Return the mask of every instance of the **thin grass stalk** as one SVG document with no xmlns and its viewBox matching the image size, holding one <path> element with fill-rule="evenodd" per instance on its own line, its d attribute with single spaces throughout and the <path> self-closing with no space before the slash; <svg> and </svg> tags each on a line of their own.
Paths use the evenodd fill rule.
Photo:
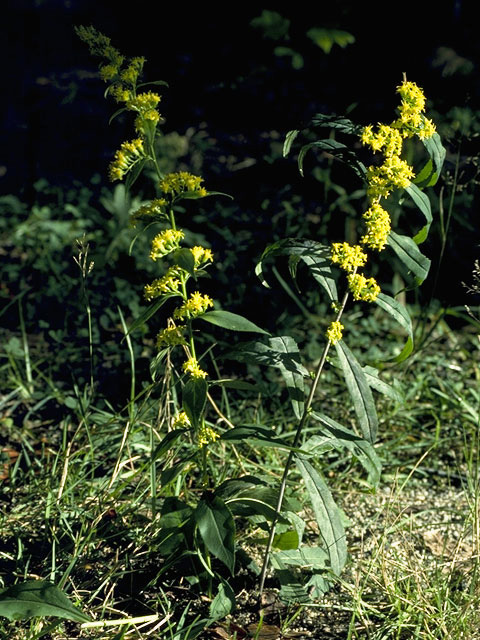
<svg viewBox="0 0 480 640">
<path fill-rule="evenodd" d="M 282 507 L 287 481 L 289 470 L 293 460 L 294 455 L 294 451 L 297 447 L 303 430 L 308 421 L 312 403 L 326 360 L 329 349 L 332 344 L 331 340 L 327 340 L 319 363 L 316 370 L 314 379 L 307 399 L 305 403 L 304 411 L 297 427 L 293 443 L 287 459 L 281 481 L 277 503 L 270 530 L 267 545 L 264 556 L 260 577 L 259 596 L 260 601 L 263 593 L 267 568 L 279 515 Z M 344 296 L 334 321 L 339 322 L 341 318 L 349 296 L 349 291 L 347 290 Z M 355 275 L 357 268 L 351 272 Z"/>
<path fill-rule="evenodd" d="M 20 326 L 22 337 L 22 343 L 24 355 L 25 367 L 25 372 L 27 383 L 27 389 L 29 393 L 33 393 L 33 382 L 31 362 L 28 342 L 25 325 L 23 313 L 23 308 L 21 303 L 21 299 L 18 300 L 19 318 Z"/>
</svg>

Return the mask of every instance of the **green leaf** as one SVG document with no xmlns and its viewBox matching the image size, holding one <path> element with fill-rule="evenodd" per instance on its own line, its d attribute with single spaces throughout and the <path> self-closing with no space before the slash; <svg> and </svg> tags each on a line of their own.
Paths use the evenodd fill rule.
<svg viewBox="0 0 480 640">
<path fill-rule="evenodd" d="M 186 248 L 182 248 L 176 250 L 173 255 L 174 262 L 193 277 L 195 274 L 195 259 L 190 249 Z"/>
<path fill-rule="evenodd" d="M 160 484 L 162 488 L 166 487 L 169 484 L 174 481 L 183 470 L 184 468 L 195 456 L 193 453 L 192 455 L 185 458 L 181 460 L 177 463 L 170 467 L 162 471 L 160 475 Z"/>
<path fill-rule="evenodd" d="M 330 568 L 336 576 L 340 574 L 345 564 L 347 556 L 345 533 L 340 512 L 325 482 L 319 473 L 303 458 L 297 456 L 296 463 L 302 476 L 311 501 L 312 506 L 319 529 L 319 534 L 323 541 L 330 563 Z"/>
<path fill-rule="evenodd" d="M 290 603 L 307 603 L 311 601 L 308 592 L 303 583 L 300 576 L 289 569 L 287 565 L 282 560 L 278 555 L 283 552 L 271 553 L 271 562 L 272 566 L 275 571 L 275 575 L 280 583 L 281 586 L 279 595 L 282 601 Z"/>
<path fill-rule="evenodd" d="M 300 131 L 295 129 L 290 131 L 289 131 L 286 135 L 285 141 L 283 147 L 283 157 L 286 157 L 290 151 L 293 143 L 296 138 L 300 132 Z"/>
<path fill-rule="evenodd" d="M 311 454 L 315 455 L 315 448 L 320 448 L 320 456 L 327 444 L 338 450 L 347 449 L 358 459 L 368 474 L 368 481 L 373 487 L 377 486 L 381 475 L 382 465 L 380 460 L 372 444 L 337 422 L 325 415 L 320 413 L 312 412 L 311 417 L 320 424 L 320 429 L 324 436 L 313 436 L 304 444 L 303 448 L 308 449 Z"/>
<path fill-rule="evenodd" d="M 374 302 L 392 316 L 402 328 L 406 331 L 408 336 L 407 341 L 400 354 L 393 359 L 394 361 L 399 362 L 403 361 L 409 356 L 413 349 L 413 330 L 410 316 L 407 309 L 403 305 L 393 298 L 382 293 L 381 292 Z"/>
<path fill-rule="evenodd" d="M 152 462 L 164 456 L 173 446 L 177 441 L 187 433 L 187 430 L 183 429 L 176 429 L 164 435 L 165 436 L 156 448 L 152 456 Z"/>
<path fill-rule="evenodd" d="M 300 418 L 303 412 L 304 398 L 304 377 L 309 377 L 308 370 L 301 364 L 298 347 L 294 339 L 289 336 L 281 336 L 268 339 L 268 345 L 257 341 L 241 344 L 223 357 L 236 360 L 275 367 L 279 369 L 285 381 L 296 417 Z"/>
<path fill-rule="evenodd" d="M 0 615 L 11 620 L 25 619 L 35 617 L 53 616 L 59 618 L 72 620 L 76 622 L 89 622 L 91 618 L 73 605 L 66 595 L 57 587 L 51 583 L 40 580 L 33 580 L 8 587 L 0 592 Z"/>
<path fill-rule="evenodd" d="M 176 294 L 166 294 L 160 298 L 152 304 L 133 322 L 128 331 L 127 335 L 131 334 L 133 331 L 142 326 L 165 304 L 170 297 L 176 297 Z"/>
<path fill-rule="evenodd" d="M 332 155 L 336 159 L 346 164 L 363 180 L 366 174 L 366 167 L 358 158 L 356 153 L 352 151 L 344 144 L 337 141 L 337 140 L 328 138 L 305 145 L 301 148 L 298 158 L 298 163 L 299 171 L 302 176 L 304 175 L 303 168 L 303 164 L 304 158 L 307 152 L 312 149 L 317 149 Z"/>
<path fill-rule="evenodd" d="M 194 515 L 200 534 L 207 548 L 211 554 L 224 563 L 233 575 L 235 562 L 235 550 L 234 546 L 235 526 L 234 520 L 230 511 L 223 501 L 217 496 L 209 492 L 205 492 L 195 510 Z"/>
<path fill-rule="evenodd" d="M 141 83 L 137 85 L 137 89 L 142 88 L 148 86 L 164 86 L 169 87 L 168 83 L 164 81 L 160 80 L 155 80 L 157 81 L 151 81 L 143 83 Z"/>
<path fill-rule="evenodd" d="M 291 530 L 281 533 L 275 535 L 273 541 L 273 547 L 280 550 L 285 551 L 290 550 L 294 550 L 298 549 L 299 543 L 299 538 L 298 534 L 296 530 Z"/>
<path fill-rule="evenodd" d="M 398 380 L 394 380 L 394 385 L 391 385 L 380 379 L 378 375 L 378 369 L 368 365 L 363 367 L 364 374 L 370 387 L 378 392 L 402 405 L 405 400 L 405 396 L 399 389 L 396 383 L 400 384 Z"/>
<path fill-rule="evenodd" d="M 182 400 L 183 408 L 187 415 L 193 428 L 197 428 L 199 424 L 201 417 L 205 407 L 207 396 L 208 384 L 204 378 L 190 378 L 184 387 L 182 393 Z"/>
<path fill-rule="evenodd" d="M 122 113 L 128 110 L 124 107 L 119 109 L 113 113 L 108 122 L 109 126 L 115 118 Z"/>
<path fill-rule="evenodd" d="M 332 276 L 330 265 L 330 247 L 318 242 L 311 240 L 299 238 L 287 238 L 276 242 L 265 249 L 254 271 L 265 287 L 270 288 L 263 274 L 263 264 L 266 259 L 275 257 L 279 255 L 297 256 L 307 264 L 313 276 L 325 290 L 331 300 L 338 300 L 335 282 Z"/>
<path fill-rule="evenodd" d="M 235 604 L 235 595 L 233 590 L 227 582 L 221 582 L 219 585 L 217 594 L 210 605 L 209 615 L 210 619 L 215 620 L 222 619 L 234 610 Z"/>
<path fill-rule="evenodd" d="M 446 155 L 446 151 L 441 141 L 439 134 L 435 133 L 433 136 L 422 141 L 433 162 L 435 170 L 427 186 L 432 186 L 436 183 L 441 172 Z"/>
<path fill-rule="evenodd" d="M 336 29 L 328 29 L 315 27 L 308 30 L 306 35 L 318 46 L 322 49 L 325 54 L 329 54 L 334 43 L 343 48 L 355 42 L 355 37 L 348 32 Z"/>
<path fill-rule="evenodd" d="M 244 425 L 246 426 L 235 427 L 223 433 L 221 437 L 221 441 L 236 442 L 247 441 L 248 444 L 285 449 L 292 449 L 284 441 L 278 438 L 273 430 L 257 425 Z"/>
<path fill-rule="evenodd" d="M 342 339 L 334 345 L 338 356 L 348 390 L 353 402 L 355 412 L 359 423 L 360 429 L 365 439 L 372 443 L 375 442 L 378 426 L 378 420 L 373 396 L 365 375 L 357 359 L 346 345 Z"/>
<path fill-rule="evenodd" d="M 325 127 L 337 130 L 343 133 L 357 135 L 361 132 L 362 127 L 353 123 L 351 120 L 343 116 L 339 116 L 334 114 L 315 114 L 311 122 L 312 126 Z"/>
<path fill-rule="evenodd" d="M 127 192 L 130 191 L 133 185 L 141 174 L 147 160 L 146 158 L 142 158 L 133 164 L 127 175 L 125 182 L 125 188 Z"/>
<path fill-rule="evenodd" d="M 237 379 L 221 379 L 209 381 L 211 385 L 216 385 L 225 387 L 235 389 L 250 391 L 258 391 L 258 385 L 250 383 Z"/>
<path fill-rule="evenodd" d="M 407 236 L 400 235 L 391 231 L 388 238 L 388 243 L 402 262 L 415 276 L 415 282 L 418 286 L 424 281 L 428 274 L 430 266 L 430 260 L 421 253 L 413 239 Z"/>
<path fill-rule="evenodd" d="M 414 184 L 412 182 L 405 190 L 426 218 L 427 224 L 412 238 L 417 245 L 422 243 L 427 238 L 432 221 L 432 215 L 429 197 Z"/>
<path fill-rule="evenodd" d="M 205 313 L 197 317 L 200 319 L 220 327 L 230 330 L 242 332 L 255 332 L 270 335 L 268 332 L 260 328 L 252 322 L 240 315 L 226 311 L 220 310 L 213 310 Z"/>
<path fill-rule="evenodd" d="M 286 550 L 275 553 L 276 557 L 282 561 L 286 565 L 296 566 L 315 570 L 327 568 L 328 555 L 326 551 L 319 547 L 307 547 L 305 546 L 299 549 Z"/>
</svg>

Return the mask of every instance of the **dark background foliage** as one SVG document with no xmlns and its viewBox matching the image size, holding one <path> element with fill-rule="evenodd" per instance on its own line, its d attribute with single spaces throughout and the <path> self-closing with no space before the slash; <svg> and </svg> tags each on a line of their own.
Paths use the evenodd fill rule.
<svg viewBox="0 0 480 640">
<path fill-rule="evenodd" d="M 145 55 L 145 79 L 165 79 L 170 87 L 163 92 L 161 110 L 165 117 L 163 146 L 167 171 L 185 168 L 204 175 L 207 188 L 229 193 L 234 197 L 192 207 L 185 222 L 193 240 L 210 242 L 217 256 L 217 272 L 206 288 L 228 309 L 242 312 L 273 330 L 291 301 L 278 287 L 274 296 L 259 286 L 252 269 L 266 245 L 285 235 L 343 239 L 363 204 L 352 195 L 363 186 L 350 173 L 313 154 L 306 159 L 305 179 L 299 176 L 294 155 L 282 159 L 281 146 L 288 129 L 305 127 L 316 112 L 346 114 L 360 124 L 392 121 L 397 100 L 395 89 L 404 74 L 426 90 L 429 113 L 437 123 L 448 150 L 445 172 L 432 200 L 436 223 L 425 252 L 433 260 L 432 277 L 424 284 L 423 301 L 435 296 L 444 304 L 462 305 L 469 300 L 460 283 L 468 280 L 479 245 L 477 188 L 480 79 L 479 72 L 480 47 L 474 15 L 475 3 L 457 0 L 441 3 L 320 2 L 291 4 L 277 10 L 278 16 L 258 20 L 265 8 L 246 3 L 124 3 L 89 0 L 38 0 L 3 2 L 0 47 L 4 63 L 0 171 L 1 193 L 16 196 L 1 200 L 1 250 L 6 259 L 2 272 L 2 296 L 7 304 L 27 287 L 26 320 L 32 330 L 41 321 L 65 347 L 67 337 L 80 334 L 75 324 L 80 303 L 78 274 L 72 260 L 74 238 L 86 233 L 96 265 L 91 295 L 100 323 L 98 342 L 112 335 L 114 303 L 128 307 L 130 319 L 140 312 L 142 285 L 153 277 L 145 246 L 137 246 L 135 257 L 128 255 L 127 213 L 119 191 L 106 193 L 106 168 L 120 142 L 133 136 L 129 114 L 107 124 L 116 104 L 103 98 L 104 85 L 98 77 L 97 64 L 74 33 L 73 25 L 90 24 L 110 36 L 115 47 L 128 56 Z M 328 54 L 307 36 L 311 28 L 346 31 L 356 40 L 343 48 L 335 43 Z M 454 193 L 454 206 L 441 265 L 439 208 L 447 209 L 457 160 L 459 186 Z M 18 322 L 16 312 L 2 315 L 3 325 L 13 330 Z M 145 199 L 153 194 L 148 180 L 138 185 Z"/>
</svg>

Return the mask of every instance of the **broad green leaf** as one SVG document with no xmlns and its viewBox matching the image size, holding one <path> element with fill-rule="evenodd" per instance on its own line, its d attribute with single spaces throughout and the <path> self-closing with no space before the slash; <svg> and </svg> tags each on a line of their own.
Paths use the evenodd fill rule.
<svg viewBox="0 0 480 640">
<path fill-rule="evenodd" d="M 334 43 L 343 48 L 355 42 L 355 37 L 350 33 L 342 30 L 313 27 L 307 31 L 307 36 L 318 46 L 322 49 L 325 54 L 329 54 Z"/>
<path fill-rule="evenodd" d="M 209 492 L 205 492 L 195 510 L 194 515 L 200 534 L 207 548 L 211 554 L 224 563 L 233 575 L 235 562 L 235 548 L 234 544 L 235 528 L 234 520 L 231 512 L 222 500 L 217 496 Z"/>
<path fill-rule="evenodd" d="M 291 550 L 297 550 L 299 545 L 299 538 L 298 534 L 296 530 L 290 530 L 275 535 L 273 541 L 273 547 L 280 550 L 284 551 Z"/>
<path fill-rule="evenodd" d="M 403 361 L 409 356 L 413 349 L 413 330 L 410 316 L 407 309 L 399 302 L 390 296 L 380 293 L 374 302 L 392 316 L 397 322 L 407 333 L 407 341 L 400 354 L 393 359 L 394 361 L 399 362 Z"/>
<path fill-rule="evenodd" d="M 187 433 L 187 430 L 183 429 L 175 429 L 165 435 L 165 436 L 156 448 L 152 456 L 152 461 L 156 460 L 164 456 L 173 446 L 177 441 Z"/>
<path fill-rule="evenodd" d="M 303 146 L 300 151 L 298 158 L 298 163 L 299 171 L 302 176 L 304 175 L 303 168 L 303 164 L 304 158 L 307 152 L 312 149 L 316 149 L 330 154 L 336 159 L 345 163 L 363 180 L 366 174 L 366 167 L 358 158 L 356 153 L 352 151 L 344 144 L 332 139 L 326 139 L 314 142 L 313 142 Z"/>
<path fill-rule="evenodd" d="M 8 587 L 0 592 L 0 615 L 11 620 L 17 620 L 38 617 L 53 616 L 59 618 L 72 620 L 76 622 L 89 622 L 91 618 L 73 605 L 66 595 L 57 587 L 51 583 L 41 580 L 32 580 Z"/>
<path fill-rule="evenodd" d="M 301 420 L 304 410 L 305 391 L 304 380 L 304 376 L 291 367 L 284 366 L 279 368 L 285 381 L 292 405 L 293 411 L 297 419 Z M 289 336 L 272 337 L 269 341 L 272 348 L 278 353 L 285 354 L 285 358 L 293 358 L 295 362 L 299 362 L 300 358 L 298 347 L 294 339 Z"/>
<path fill-rule="evenodd" d="M 266 486 L 265 482 L 255 476 L 246 475 L 236 478 L 228 479 L 219 485 L 215 490 L 215 495 L 218 495 L 221 499 L 225 501 L 229 498 L 259 486 Z"/>
<path fill-rule="evenodd" d="M 280 583 L 281 586 L 279 595 L 283 602 L 307 603 L 311 601 L 308 593 L 298 573 L 290 570 L 286 564 L 282 561 L 281 557 L 278 557 L 281 552 L 271 554 L 271 562 L 272 566 L 275 571 L 275 575 Z"/>
<path fill-rule="evenodd" d="M 294 141 L 300 132 L 299 130 L 292 130 L 287 133 L 283 147 L 283 157 L 286 157 L 290 151 L 292 145 Z"/>
<path fill-rule="evenodd" d="M 378 369 L 368 365 L 363 367 L 364 374 L 370 387 L 385 396 L 402 405 L 405 399 L 403 392 L 401 393 L 397 385 L 391 385 L 380 379 L 378 373 Z M 394 380 L 394 384 L 399 381 Z"/>
<path fill-rule="evenodd" d="M 431 180 L 429 181 L 428 186 L 433 186 L 437 181 L 443 166 L 446 154 L 446 151 L 443 145 L 440 137 L 436 132 L 433 136 L 422 141 L 432 160 L 435 170 Z"/>
<path fill-rule="evenodd" d="M 172 297 L 176 297 L 176 294 L 166 294 L 152 304 L 133 322 L 128 331 L 128 334 L 130 334 L 135 330 L 143 325 L 160 309 L 162 305 L 166 303 L 168 299 Z"/>
<path fill-rule="evenodd" d="M 270 335 L 268 332 L 260 328 L 252 322 L 240 315 L 226 311 L 220 310 L 213 310 L 205 313 L 197 317 L 200 319 L 220 327 L 230 330 L 242 332 L 252 332 Z"/>
<path fill-rule="evenodd" d="M 346 345 L 342 339 L 334 345 L 338 356 L 348 390 L 353 402 L 355 412 L 359 423 L 360 429 L 365 439 L 372 443 L 375 442 L 378 426 L 378 420 L 373 396 L 365 375 L 357 359 Z"/>
<path fill-rule="evenodd" d="M 192 455 L 185 458 L 181 460 L 172 466 L 163 470 L 160 475 L 160 484 L 163 488 L 175 480 L 185 467 L 195 456 L 193 453 Z"/>
<path fill-rule="evenodd" d="M 275 432 L 269 428 L 258 425 L 243 425 L 245 426 L 235 427 L 223 433 L 221 437 L 221 441 L 236 442 L 246 441 L 248 444 L 285 449 L 291 449 L 291 447 L 286 444 L 284 440 L 278 438 Z"/>
<path fill-rule="evenodd" d="M 429 197 L 414 184 L 412 183 L 404 189 L 409 195 L 425 217 L 427 224 L 412 238 L 417 245 L 422 243 L 427 238 L 432 221 L 432 215 Z"/>
<path fill-rule="evenodd" d="M 407 236 L 400 235 L 391 231 L 388 238 L 388 243 L 392 248 L 402 262 L 415 276 L 415 281 L 417 285 L 421 284 L 427 276 L 430 266 L 430 260 L 421 253 L 413 239 Z"/>
<path fill-rule="evenodd" d="M 377 486 L 381 475 L 382 465 L 380 460 L 372 444 L 367 440 L 362 438 L 342 425 L 325 415 L 320 413 L 312 412 L 311 417 L 320 424 L 319 430 L 325 435 L 323 437 L 315 436 L 310 437 L 303 447 L 308 450 L 311 454 L 315 455 L 315 450 L 318 445 L 321 454 L 325 445 L 329 445 L 338 450 L 347 449 L 358 459 L 368 474 L 368 482 L 373 486 Z"/>
<path fill-rule="evenodd" d="M 326 551 L 319 547 L 310 547 L 304 546 L 299 549 L 286 550 L 275 553 L 276 557 L 282 561 L 286 565 L 296 566 L 315 570 L 327 568 L 327 562 L 329 557 Z"/>
<path fill-rule="evenodd" d="M 345 533 L 340 512 L 325 482 L 321 476 L 306 459 L 297 456 L 296 463 L 302 476 L 311 501 L 312 506 L 319 529 L 319 534 L 323 541 L 325 549 L 328 555 L 331 569 L 335 575 L 339 575 L 344 567 L 347 556 Z"/>
<path fill-rule="evenodd" d="M 184 387 L 182 393 L 182 400 L 183 408 L 187 415 L 193 428 L 197 428 L 201 417 L 205 407 L 207 396 L 208 384 L 204 378 L 190 378 Z"/>
<path fill-rule="evenodd" d="M 233 590 L 227 582 L 221 582 L 219 585 L 217 594 L 210 605 L 209 616 L 211 620 L 218 620 L 224 618 L 235 609 L 235 595 Z"/>
<path fill-rule="evenodd" d="M 268 246 L 264 251 L 254 271 L 265 287 L 270 288 L 263 274 L 263 264 L 266 258 L 271 258 L 280 255 L 296 256 L 307 264 L 313 276 L 325 290 L 331 300 L 338 300 L 335 282 L 332 276 L 330 265 L 330 247 L 318 242 L 312 240 L 299 238 L 286 238 Z"/>
<path fill-rule="evenodd" d="M 324 114 L 315 114 L 311 122 L 312 126 L 325 127 L 337 130 L 349 134 L 358 135 L 361 131 L 362 127 L 353 123 L 351 120 L 343 116 L 340 116 L 333 114 L 328 115 Z"/>
<path fill-rule="evenodd" d="M 272 521 L 275 517 L 279 523 L 286 524 L 290 524 L 289 520 L 277 512 L 276 508 L 278 503 L 279 491 L 268 486 L 257 486 L 246 487 L 242 490 L 238 490 L 235 495 L 227 497 L 223 497 L 223 491 L 216 490 L 215 495 L 219 495 L 224 501 L 235 515 L 247 517 L 259 514 L 263 516 L 269 521 Z M 288 508 L 292 506 L 288 499 L 284 499 L 283 504 L 284 508 Z"/>
<path fill-rule="evenodd" d="M 268 339 L 268 344 L 257 342 L 242 343 L 223 357 L 242 361 L 255 363 L 278 368 L 285 381 L 295 415 L 299 420 L 303 412 L 304 398 L 304 377 L 309 377 L 308 370 L 301 364 L 298 346 L 291 336 L 281 336 Z"/>
<path fill-rule="evenodd" d="M 186 248 L 182 248 L 176 250 L 173 254 L 173 259 L 175 263 L 192 276 L 194 276 L 195 272 L 195 259 L 190 249 Z"/>
</svg>

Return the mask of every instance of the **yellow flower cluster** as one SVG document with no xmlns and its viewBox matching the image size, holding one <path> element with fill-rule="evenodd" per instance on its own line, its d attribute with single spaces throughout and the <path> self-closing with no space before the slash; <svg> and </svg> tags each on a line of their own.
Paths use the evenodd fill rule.
<svg viewBox="0 0 480 640">
<path fill-rule="evenodd" d="M 127 103 L 127 109 L 135 111 L 139 114 L 135 121 L 135 128 L 138 133 L 145 135 L 149 129 L 154 128 L 160 119 L 160 114 L 156 108 L 162 97 L 152 92 L 145 92 L 129 99 Z"/>
<path fill-rule="evenodd" d="M 164 276 L 153 281 L 150 285 L 146 285 L 144 289 L 144 295 L 146 300 L 149 301 L 168 293 L 178 293 L 181 282 L 181 277 L 185 272 L 179 267 L 176 265 L 169 268 Z"/>
<path fill-rule="evenodd" d="M 191 426 L 190 420 L 189 419 L 187 415 L 184 411 L 177 413 L 172 423 L 172 426 L 174 429 L 187 427 Z"/>
<path fill-rule="evenodd" d="M 352 272 L 355 268 L 366 265 L 367 255 L 359 245 L 351 245 L 345 242 L 343 243 L 333 243 L 331 249 L 331 259 L 332 263 L 338 264 L 340 268 L 348 272 Z"/>
<path fill-rule="evenodd" d="M 136 225 L 138 220 L 150 220 L 160 218 L 165 218 L 167 215 L 165 209 L 167 202 L 164 198 L 154 199 L 147 204 L 142 206 L 130 215 L 130 225 L 134 228 Z"/>
<path fill-rule="evenodd" d="M 109 176 L 111 181 L 122 180 L 125 174 L 140 160 L 145 157 L 145 152 L 142 139 L 138 138 L 131 141 L 122 143 L 121 148 L 115 152 L 114 159 L 109 167 Z"/>
<path fill-rule="evenodd" d="M 185 345 L 186 341 L 184 335 L 185 326 L 169 326 L 158 333 L 157 338 L 157 348 L 169 347 L 173 347 L 179 345 Z"/>
<path fill-rule="evenodd" d="M 174 310 L 174 318 L 182 320 L 186 318 L 194 318 L 206 312 L 208 308 L 214 306 L 212 299 L 207 295 L 202 295 L 196 290 L 181 307 Z"/>
<path fill-rule="evenodd" d="M 202 424 L 198 431 L 197 437 L 198 439 L 198 443 L 199 447 L 203 447 L 207 445 L 216 441 L 220 436 L 219 434 L 214 431 L 211 427 L 205 424 Z"/>
<path fill-rule="evenodd" d="M 192 357 L 182 364 L 183 370 L 187 373 L 189 373 L 192 378 L 202 378 L 202 379 L 206 378 L 208 374 L 200 368 L 198 362 L 195 357 Z"/>
<path fill-rule="evenodd" d="M 367 228 L 367 232 L 361 239 L 361 243 L 372 249 L 375 249 L 379 251 L 383 250 L 386 244 L 389 233 L 391 229 L 391 221 L 388 212 L 377 202 L 373 202 L 369 209 L 362 215 Z"/>
<path fill-rule="evenodd" d="M 169 173 L 160 181 L 159 186 L 163 193 L 175 196 L 187 192 L 195 192 L 202 197 L 207 195 L 207 190 L 200 185 L 203 181 L 202 177 L 195 176 L 187 172 L 177 172 L 175 173 Z"/>
<path fill-rule="evenodd" d="M 150 254 L 150 258 L 154 261 L 170 253 L 178 248 L 180 242 L 184 237 L 184 232 L 180 230 L 170 229 L 165 229 L 154 237 Z"/>
<path fill-rule="evenodd" d="M 206 249 L 200 246 L 196 246 L 190 249 L 195 261 L 195 268 L 196 268 L 207 262 L 213 262 L 213 255 L 210 249 Z"/>
<path fill-rule="evenodd" d="M 366 278 L 361 274 L 349 274 L 347 277 L 349 288 L 355 301 L 362 300 L 368 302 L 373 302 L 378 296 L 380 292 L 380 288 L 374 278 Z"/>
<path fill-rule="evenodd" d="M 333 344 L 337 342 L 342 339 L 343 332 L 344 326 L 338 321 L 333 321 L 327 329 L 326 334 L 327 339 Z"/>
</svg>

